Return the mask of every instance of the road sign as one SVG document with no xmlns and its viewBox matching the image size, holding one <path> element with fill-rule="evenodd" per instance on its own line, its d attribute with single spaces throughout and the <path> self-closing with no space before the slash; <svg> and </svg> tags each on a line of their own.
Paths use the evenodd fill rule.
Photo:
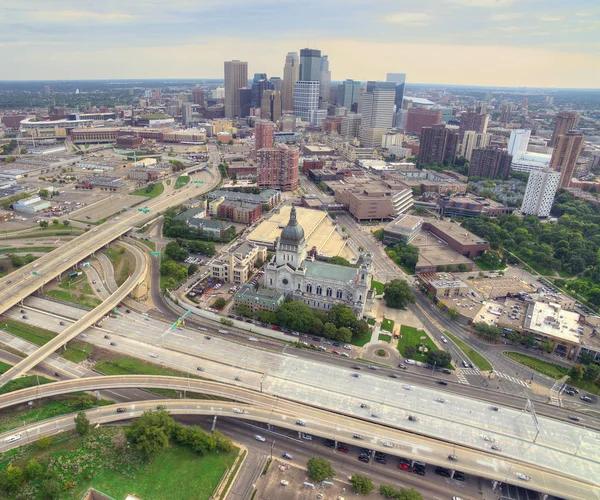
<svg viewBox="0 0 600 500">
<path fill-rule="evenodd" d="M 157 251 L 153 251 L 152 250 L 151 255 L 156 256 L 160 256 L 161 254 L 161 252 Z"/>
<path fill-rule="evenodd" d="M 204 184 L 204 181 L 194 181 L 194 184 Z"/>
<path fill-rule="evenodd" d="M 34 271 L 35 272 L 30 273 L 33 274 L 31 275 L 38 276 L 38 273 Z"/>
<path fill-rule="evenodd" d="M 138 212 L 149 213 L 150 213 L 150 209 L 146 208 L 138 208 Z"/>
</svg>

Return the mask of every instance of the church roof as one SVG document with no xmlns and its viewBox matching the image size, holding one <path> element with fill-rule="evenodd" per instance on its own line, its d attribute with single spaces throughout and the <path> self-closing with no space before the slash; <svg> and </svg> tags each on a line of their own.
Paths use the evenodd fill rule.
<svg viewBox="0 0 600 500">
<path fill-rule="evenodd" d="M 290 218 L 288 224 L 282 231 L 280 237 L 280 243 L 286 245 L 292 245 L 296 246 L 301 243 L 302 240 L 304 240 L 304 232 L 303 228 L 299 225 L 296 216 L 296 210 L 295 206 L 293 206 L 290 213 Z"/>
<path fill-rule="evenodd" d="M 321 278 L 343 282 L 353 281 L 356 277 L 357 269 L 355 268 L 326 263 L 322 262 L 305 260 L 303 266 L 306 270 L 306 277 Z"/>
</svg>

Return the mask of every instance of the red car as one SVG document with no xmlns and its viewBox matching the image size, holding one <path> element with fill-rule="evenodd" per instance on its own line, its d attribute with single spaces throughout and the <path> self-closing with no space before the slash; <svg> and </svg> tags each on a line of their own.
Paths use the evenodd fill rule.
<svg viewBox="0 0 600 500">
<path fill-rule="evenodd" d="M 412 467 L 411 469 L 410 465 L 403 463 L 399 463 L 398 466 L 399 469 L 404 470 L 410 472 L 412 472 Z"/>
<path fill-rule="evenodd" d="M 349 452 L 349 448 L 345 446 L 341 445 L 338 445 L 337 450 L 341 452 L 347 453 Z"/>
<path fill-rule="evenodd" d="M 278 331 L 281 329 L 278 326 L 274 325 L 273 326 L 272 324 L 271 329 Z"/>
<path fill-rule="evenodd" d="M 332 353 L 338 355 L 340 354 L 340 352 L 336 350 L 332 350 Z"/>
</svg>

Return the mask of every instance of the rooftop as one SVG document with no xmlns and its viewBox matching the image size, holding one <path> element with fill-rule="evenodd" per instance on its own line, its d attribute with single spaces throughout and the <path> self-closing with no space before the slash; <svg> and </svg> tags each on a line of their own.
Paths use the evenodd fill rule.
<svg viewBox="0 0 600 500">
<path fill-rule="evenodd" d="M 580 337 L 578 334 L 579 320 L 580 314 L 564 310 L 556 303 L 549 303 L 535 302 L 534 307 L 527 310 L 528 316 L 524 327 L 533 332 L 546 336 L 556 337 L 572 343 L 580 343 Z"/>
<path fill-rule="evenodd" d="M 432 227 L 437 229 L 446 235 L 457 241 L 463 245 L 475 245 L 483 243 L 486 243 L 485 240 L 463 228 L 459 224 L 432 219 L 428 219 L 426 222 Z"/>
<path fill-rule="evenodd" d="M 414 229 L 419 226 L 423 224 L 423 218 L 406 214 L 403 214 L 385 226 L 385 230 L 392 231 L 395 229 L 402 231 L 402 228 L 407 229 Z"/>
<path fill-rule="evenodd" d="M 306 270 L 306 276 L 309 277 L 321 278 L 340 281 L 355 281 L 357 274 L 357 270 L 356 268 L 337 265 L 316 261 L 311 261 L 307 260 L 303 263 Z"/>
</svg>

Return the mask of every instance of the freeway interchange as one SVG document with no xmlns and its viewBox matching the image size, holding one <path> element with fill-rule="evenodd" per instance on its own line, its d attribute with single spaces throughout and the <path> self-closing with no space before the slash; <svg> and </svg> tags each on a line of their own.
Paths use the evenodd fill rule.
<svg viewBox="0 0 600 500">
<path fill-rule="evenodd" d="M 123 377 L 94 377 L 47 385 L 30 392 L 10 393 L 0 397 L 0 408 L 22 401 L 82 390 L 115 389 L 168 386 L 183 391 L 193 390 L 247 402 L 246 413 L 235 416 L 294 430 L 298 418 L 305 419 L 310 432 L 323 437 L 348 441 L 358 428 L 373 450 L 387 451 L 381 442 L 390 440 L 401 455 L 429 463 L 447 466 L 451 449 L 460 455 L 460 469 L 475 475 L 518 485 L 517 471 L 531 477 L 528 487 L 567 498 L 599 498 L 599 438 L 597 432 L 539 415 L 537 428 L 531 412 L 501 404 L 498 412 L 491 410 L 488 398 L 495 397 L 482 389 L 451 385 L 444 390 L 421 377 L 405 373 L 396 381 L 373 373 L 352 377 L 348 362 L 316 354 L 279 348 L 277 344 L 260 342 L 258 348 L 247 346 L 236 338 L 207 340 L 203 332 L 189 327 L 178 329 L 162 341 L 166 323 L 134 314 L 125 321 L 109 319 L 99 328 L 88 328 L 102 318 L 138 285 L 146 271 L 147 257 L 139 256 L 135 274 L 91 312 L 76 316 L 72 325 L 54 330 L 59 333 L 55 339 L 29 356 L 0 378 L 0 385 L 36 366 L 67 341 L 86 330 L 92 343 L 105 346 L 104 331 L 112 330 L 120 337 L 115 350 L 146 359 L 150 351 L 163 363 L 192 374 L 201 362 L 204 376 L 218 382 L 209 382 L 190 379 Z M 145 205 L 152 213 L 128 212 L 75 239 L 64 249 L 52 252 L 24 268 L 19 277 L 11 276 L 0 280 L 0 312 L 6 311 L 46 283 L 135 226 L 146 222 L 160 211 L 201 193 L 195 184 L 175 192 L 171 189 Z M 165 402 L 170 412 L 178 414 L 231 415 L 231 407 L 227 403 L 179 400 Z M 114 406 L 93 410 L 90 415 L 94 422 L 105 423 L 137 416 L 157 402 L 131 402 L 123 414 L 116 414 Z M 54 433 L 71 425 L 65 417 L 30 427 L 38 432 Z M 197 316 L 190 323 L 205 329 L 217 329 L 215 319 Z M 546 414 L 567 418 L 564 410 L 543 408 Z M 19 443 L 5 443 L 6 435 L 0 437 L 0 444 L 6 449 Z M 214 177 L 201 191 L 212 188 L 217 182 Z M 489 442 L 500 443 L 500 448 L 493 451 Z"/>
</svg>

